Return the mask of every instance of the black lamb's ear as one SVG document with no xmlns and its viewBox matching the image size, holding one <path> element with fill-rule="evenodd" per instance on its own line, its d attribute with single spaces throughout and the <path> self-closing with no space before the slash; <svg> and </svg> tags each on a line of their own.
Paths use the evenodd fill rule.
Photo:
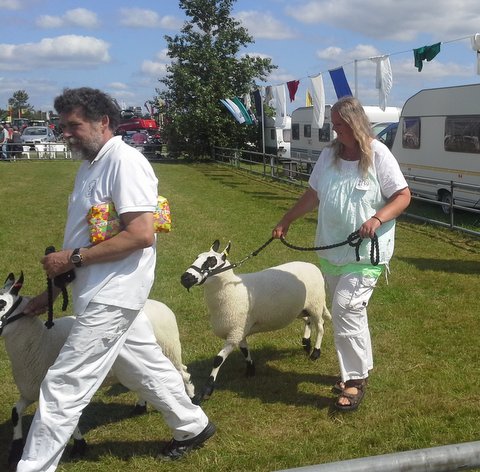
<svg viewBox="0 0 480 472">
<path fill-rule="evenodd" d="M 7 291 L 13 286 L 15 279 L 15 278 L 13 273 L 10 273 L 7 277 L 4 284 L 3 288 L 6 292 Z"/>
<path fill-rule="evenodd" d="M 24 280 L 24 276 L 23 271 L 22 271 L 19 278 L 13 285 L 10 290 L 10 293 L 15 296 L 17 296 L 19 292 L 23 285 Z"/>
<path fill-rule="evenodd" d="M 214 241 L 211 247 L 211 250 L 215 252 L 218 252 L 218 250 L 220 246 L 220 242 L 218 239 Z"/>
</svg>

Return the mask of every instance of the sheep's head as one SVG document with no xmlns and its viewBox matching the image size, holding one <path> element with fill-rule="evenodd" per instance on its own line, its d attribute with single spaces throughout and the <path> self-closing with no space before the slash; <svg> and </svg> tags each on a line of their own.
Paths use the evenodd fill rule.
<svg viewBox="0 0 480 472">
<path fill-rule="evenodd" d="M 181 276 L 181 284 L 188 289 L 195 285 L 200 285 L 204 283 L 209 276 L 215 275 L 217 269 L 221 269 L 226 266 L 228 254 L 232 243 L 229 242 L 224 250 L 220 254 L 219 249 L 220 244 L 219 240 L 215 240 L 209 251 L 199 254 L 193 263 Z"/>
<path fill-rule="evenodd" d="M 16 303 L 19 298 L 18 292 L 22 287 L 24 279 L 23 271 L 17 281 L 12 273 L 10 273 L 7 278 L 4 285 L 0 290 L 0 334 L 1 334 L 5 325 L 8 324 L 8 318 L 13 314 L 15 307 L 19 303 Z"/>
</svg>

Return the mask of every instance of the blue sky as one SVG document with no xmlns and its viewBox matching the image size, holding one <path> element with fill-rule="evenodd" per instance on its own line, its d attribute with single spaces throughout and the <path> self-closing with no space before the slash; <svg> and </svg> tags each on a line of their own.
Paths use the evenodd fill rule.
<svg viewBox="0 0 480 472">
<path fill-rule="evenodd" d="M 389 54 L 393 76 L 393 86 L 387 101 L 388 106 L 402 106 L 406 99 L 421 89 L 480 82 L 477 72 L 477 56 L 471 45 L 470 37 L 480 31 L 480 11 L 478 0 L 347 0 L 238 0 L 234 5 L 233 15 L 248 29 L 255 42 L 242 52 L 270 57 L 278 67 L 271 75 L 266 85 L 276 85 L 297 79 L 301 82 L 294 102 L 289 104 L 289 111 L 305 104 L 305 92 L 309 77 L 322 73 L 327 103 L 335 102 L 335 93 L 327 71 L 343 65 L 351 88 L 365 105 L 378 105 L 378 92 L 375 88 L 375 66 L 370 57 Z M 161 85 L 158 81 L 165 73 L 169 59 L 166 55 L 164 35 L 172 36 L 179 32 L 185 17 L 176 0 L 81 0 L 0 0 L 0 108 L 6 108 L 8 100 L 16 90 L 25 90 L 30 98 L 28 102 L 37 109 L 51 110 L 54 97 L 65 87 L 92 86 L 105 90 L 126 106 L 141 106 L 155 95 L 155 88 Z M 414 65 L 413 49 L 442 42 L 440 53 L 419 72 Z M 353 68 L 356 60 L 357 74 Z"/>
</svg>

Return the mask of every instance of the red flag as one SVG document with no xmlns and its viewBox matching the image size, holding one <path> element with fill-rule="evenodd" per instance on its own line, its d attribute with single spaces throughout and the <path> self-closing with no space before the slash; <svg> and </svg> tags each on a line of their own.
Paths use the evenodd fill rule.
<svg viewBox="0 0 480 472">
<path fill-rule="evenodd" d="M 295 99 L 295 95 L 297 91 L 299 84 L 299 80 L 295 80 L 287 82 L 287 89 L 288 87 L 290 101 L 293 102 Z"/>
</svg>

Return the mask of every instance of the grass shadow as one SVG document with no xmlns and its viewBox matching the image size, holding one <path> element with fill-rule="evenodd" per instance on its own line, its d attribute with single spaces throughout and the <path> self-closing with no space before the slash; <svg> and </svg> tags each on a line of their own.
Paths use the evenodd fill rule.
<svg viewBox="0 0 480 472">
<path fill-rule="evenodd" d="M 480 261 L 469 261 L 464 259 L 460 260 L 425 258 L 396 257 L 396 258 L 414 266 L 418 269 L 424 271 L 428 270 L 431 271 L 462 274 L 476 274 L 480 273 Z"/>
<path fill-rule="evenodd" d="M 331 388 L 336 381 L 338 377 L 321 373 L 322 365 L 322 357 L 316 361 L 311 361 L 301 349 L 279 349 L 268 347 L 252 350 L 252 356 L 255 362 L 256 372 L 255 377 L 247 377 L 245 361 L 239 351 L 235 351 L 229 356 L 220 370 L 216 380 L 215 392 L 230 391 L 243 398 L 256 399 L 264 403 L 282 403 L 286 405 L 307 406 L 315 406 L 319 408 L 327 408 L 332 404 Z M 188 368 L 195 385 L 196 392 L 200 391 L 210 375 L 214 356 L 195 361 L 189 364 Z M 300 370 L 288 370 L 288 362 L 294 359 L 298 363 L 299 356 L 304 358 L 305 367 Z M 285 359 L 287 367 L 277 367 Z M 210 401 L 214 401 L 215 393 Z"/>
</svg>

